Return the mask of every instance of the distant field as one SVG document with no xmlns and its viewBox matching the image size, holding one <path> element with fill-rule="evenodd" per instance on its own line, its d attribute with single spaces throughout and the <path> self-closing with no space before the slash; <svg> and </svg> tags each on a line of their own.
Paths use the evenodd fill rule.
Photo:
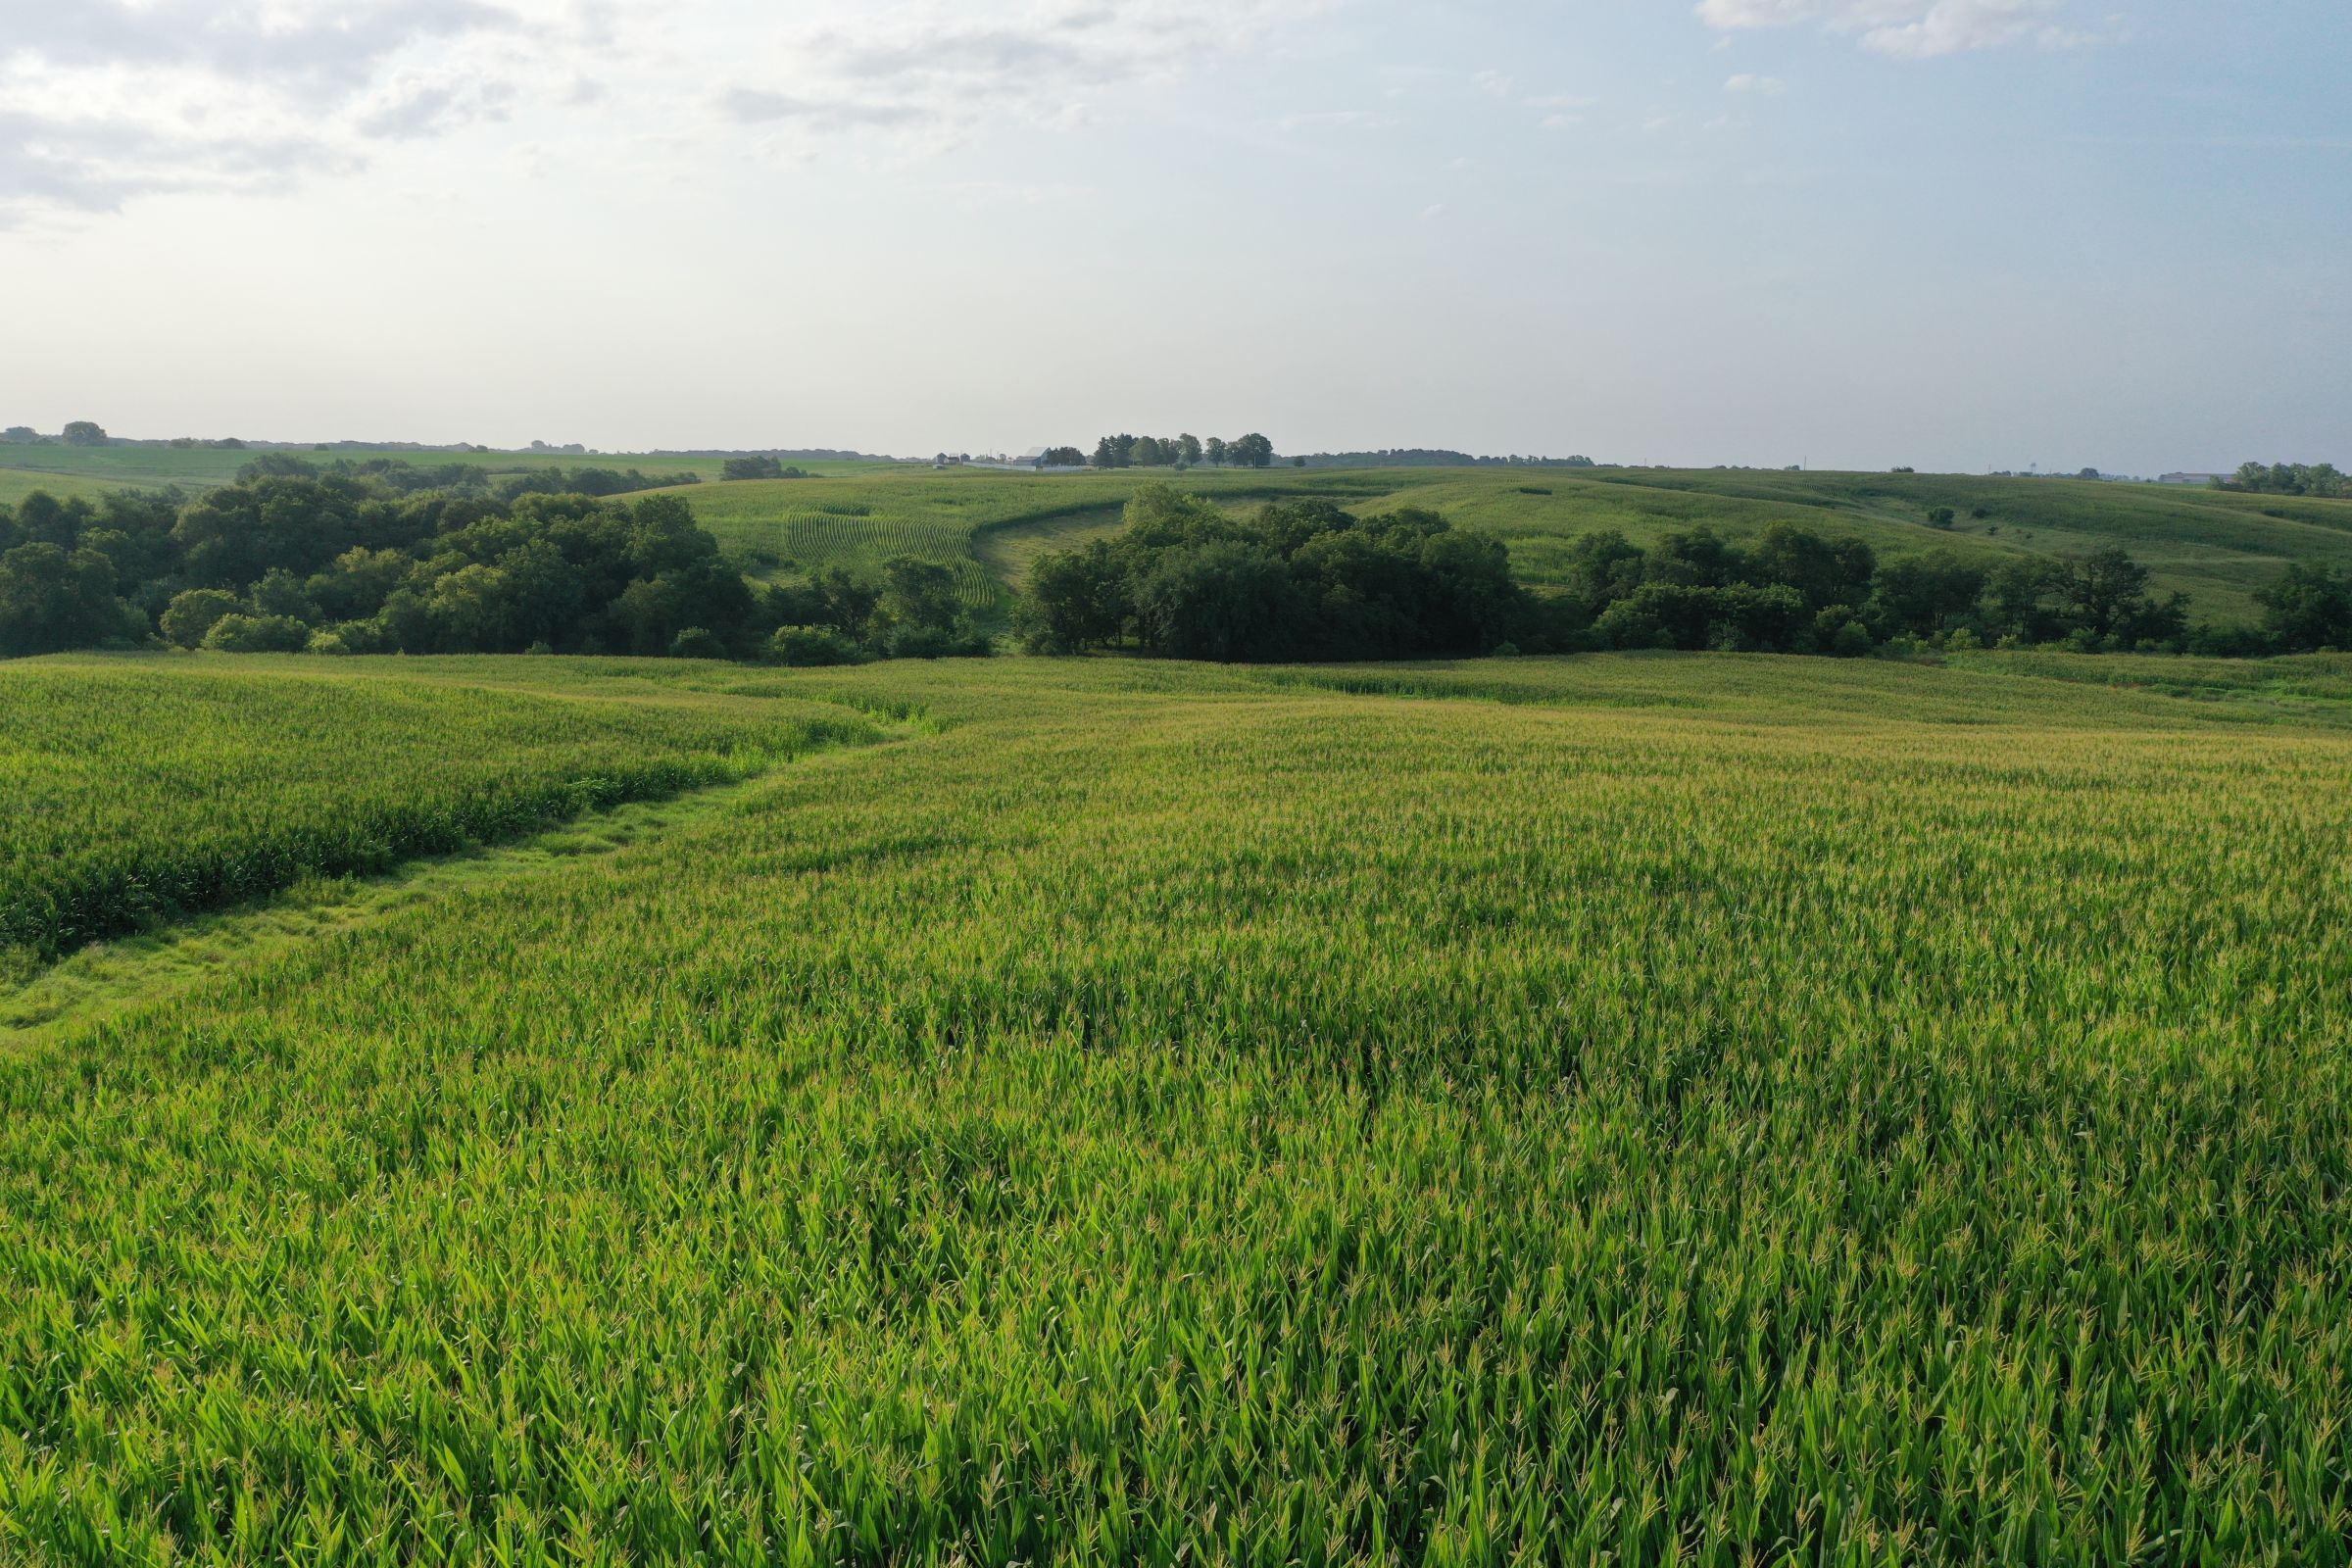
<svg viewBox="0 0 2352 1568">
<path fill-rule="evenodd" d="M 0 502 L 13 501 L 37 488 L 58 494 L 88 493 L 115 487 L 203 489 L 230 482 L 237 471 L 264 454 L 249 450 L 117 446 L 93 448 L 0 445 Z M 636 468 L 650 476 L 690 475 L 715 481 L 721 469 L 721 461 L 620 455 L 596 455 L 342 450 L 321 452 L 294 449 L 282 454 L 322 465 L 344 460 L 359 463 L 382 457 L 428 467 L 460 463 L 496 475 L 580 467 Z M 870 464 L 804 463 L 799 466 L 819 472 L 855 472 L 882 466 Z"/>
<path fill-rule="evenodd" d="M 215 918 L 170 968 L 106 954 L 106 1004 L 0 1039 L 0 1555 L 24 1562 L 1378 1564 L 2345 1564 L 2352 1534 L 2352 663 L 1979 655 L 1945 663 L 1665 655 L 1278 670 L 1016 659 L 782 673 L 686 662 L 59 660 L 0 671 L 39 805 L 5 819 L 30 875 L 118 845 L 291 844 L 469 772 L 421 760 L 527 755 L 522 780 L 733 754 L 770 715 L 917 713 L 899 742 L 806 755 L 597 855 L 548 854 L 259 942 L 271 910 Z"/>
</svg>

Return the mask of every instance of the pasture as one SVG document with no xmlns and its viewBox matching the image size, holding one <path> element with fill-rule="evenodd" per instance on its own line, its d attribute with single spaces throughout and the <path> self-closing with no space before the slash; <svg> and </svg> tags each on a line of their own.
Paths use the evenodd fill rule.
<svg viewBox="0 0 2352 1568">
<path fill-rule="evenodd" d="M 53 660 L 0 671 L 42 686 L 48 732 L 110 734 L 125 683 L 152 690 L 153 766 L 112 750 L 74 788 L 121 798 L 57 831 L 96 842 L 155 799 L 192 852 L 214 841 L 210 798 L 251 822 L 313 820 L 312 781 L 217 758 L 204 687 L 230 669 L 348 742 L 324 768 L 398 776 L 432 702 L 470 704 L 464 724 L 534 723 L 508 703 L 644 717 L 595 729 L 600 770 L 830 724 L 887 729 L 894 744 L 800 748 L 624 846 L 432 891 L 313 938 L 241 949 L 221 915 L 222 955 L 0 1044 L 0 1555 L 58 1562 L 1368 1563 L 2345 1563 L 2352 1533 L 2352 670 L 2327 658 L 2275 663 L 1982 655 L 1940 665 L 1697 655 L 1280 670 L 1023 660 L 780 673 L 679 662 Z"/>
</svg>

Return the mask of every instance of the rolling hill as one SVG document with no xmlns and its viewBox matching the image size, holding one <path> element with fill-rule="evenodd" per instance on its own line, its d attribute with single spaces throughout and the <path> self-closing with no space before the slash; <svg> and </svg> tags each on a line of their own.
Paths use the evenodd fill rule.
<svg viewBox="0 0 2352 1568">
<path fill-rule="evenodd" d="M 749 575 L 779 581 L 833 566 L 868 573 L 896 554 L 936 562 L 956 569 L 964 603 L 988 618 L 1002 615 L 1036 555 L 1116 529 L 1123 505 L 1145 483 L 1171 482 L 1237 509 L 1283 497 L 1320 497 L 1365 513 L 1417 505 L 1505 540 L 1521 577 L 1538 587 L 1562 581 L 1571 542 L 1587 532 L 1615 528 L 1640 545 L 1676 530 L 1707 526 L 1739 541 L 1779 520 L 1865 540 L 1886 559 L 1945 550 L 1984 560 L 2026 553 L 2072 556 L 2118 544 L 2151 567 L 2158 592 L 2186 592 L 2198 618 L 2242 624 L 2257 614 L 2252 595 L 2292 561 L 2315 561 L 2352 567 L 2352 503 L 2126 483 L 1959 475 L 1607 468 L 1170 469 L 1051 475 L 907 465 L 839 464 L 802 479 L 696 484 L 677 490 Z M 0 448 L 0 504 L 43 488 L 62 493 L 170 484 L 192 490 L 225 482 L 254 455 L 196 448 Z M 633 457 L 384 453 L 418 463 L 476 462 L 495 474 L 590 465 L 716 478 L 715 461 Z M 1949 528 L 1931 523 L 1939 508 L 1954 514 Z"/>
</svg>

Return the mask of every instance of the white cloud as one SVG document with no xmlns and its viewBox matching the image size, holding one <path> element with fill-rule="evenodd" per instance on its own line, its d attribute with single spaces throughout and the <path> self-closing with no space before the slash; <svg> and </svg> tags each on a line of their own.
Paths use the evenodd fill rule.
<svg viewBox="0 0 2352 1568">
<path fill-rule="evenodd" d="M 1926 58 L 2032 40 L 2045 47 L 2066 47 L 2089 41 L 2089 37 L 2055 21 L 2067 0 L 1699 0 L 1695 11 L 1704 24 L 1727 32 L 1815 23 L 1837 32 L 1858 36 L 1865 46 L 1887 55 Z"/>
<path fill-rule="evenodd" d="M 772 98 L 799 106 L 800 113 L 759 118 L 798 135 L 880 129 L 915 151 L 956 144 L 995 122 L 1064 128 L 1084 123 L 1089 100 L 1174 78 L 1269 45 L 1283 26 L 1329 11 L 1339 0 L 1202 0 L 1179 10 L 1140 0 L 1050 0 L 1044 5 L 1014 5 L 1007 0 L 956 5 L 917 0 L 878 8 L 834 0 L 829 18 L 734 37 L 729 47 L 743 61 L 717 101 L 725 114 L 740 122 L 748 105 Z M 666 19 L 647 35 L 653 47 Z"/>
<path fill-rule="evenodd" d="M 0 0 L 0 228 L 37 214 L 107 212 L 150 192 L 270 190 L 319 173 L 358 171 L 386 143 L 440 136 L 534 112 L 592 115 L 673 144 L 747 144 L 808 152 L 833 138 L 878 138 L 916 153 L 952 145 L 999 122 L 1068 131 L 1089 123 L 1092 102 L 1276 45 L 1284 27 L 1326 12 L 1342 0 L 1199 0 L 1179 13 L 1144 0 L 801 0 L 780 19 L 772 0 Z"/>
<path fill-rule="evenodd" d="M 1750 74 L 1739 74 L 1728 78 L 1724 89 L 1731 94 L 1770 96 L 1782 94 L 1786 89 L 1786 83 L 1781 78 Z"/>
<path fill-rule="evenodd" d="M 511 113 L 548 28 L 578 28 L 566 2 L 540 0 L 495 6 L 468 0 L 257 0 L 229 6 L 195 0 L 0 1 L 0 226 L 41 210 L 103 212 L 150 191 L 265 189 L 307 173 L 357 166 L 369 143 L 433 135 Z"/>
</svg>

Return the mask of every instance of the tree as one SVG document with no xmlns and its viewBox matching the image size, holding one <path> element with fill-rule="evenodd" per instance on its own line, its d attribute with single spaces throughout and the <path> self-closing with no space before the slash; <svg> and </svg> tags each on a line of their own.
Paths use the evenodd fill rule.
<svg viewBox="0 0 2352 1568">
<path fill-rule="evenodd" d="M 1221 438 L 1211 437 L 1203 444 L 1203 454 L 1213 466 L 1222 467 L 1229 457 L 1227 443 Z"/>
<path fill-rule="evenodd" d="M 1139 441 L 1133 434 L 1105 435 L 1099 441 L 1093 460 L 1093 466 L 1104 469 L 1126 468 L 1133 465 Z"/>
<path fill-rule="evenodd" d="M 294 617 L 232 613 L 222 616 L 208 632 L 201 645 L 207 651 L 241 654 L 303 652 L 310 642 L 311 629 Z"/>
<path fill-rule="evenodd" d="M 1192 433 L 1182 433 L 1177 439 L 1177 460 L 1187 466 L 1198 466 L 1203 457 L 1203 443 Z"/>
<path fill-rule="evenodd" d="M 159 630 L 168 642 L 184 649 L 197 649 L 217 623 L 228 614 L 241 612 L 244 607 L 235 595 L 220 589 L 196 589 L 182 592 L 172 598 L 160 619 Z"/>
<path fill-rule="evenodd" d="M 62 439 L 66 445 L 77 447 L 93 447 L 108 445 L 109 438 L 107 432 L 94 421 L 78 420 L 67 423 L 62 433 Z"/>
<path fill-rule="evenodd" d="M 2326 564 L 2291 564 L 2278 581 L 2253 595 L 2264 611 L 2264 629 L 2283 652 L 2308 652 L 2326 648 L 2352 649 L 2352 572 L 2341 572 Z"/>
<path fill-rule="evenodd" d="M 2102 639 L 2115 639 L 2128 646 L 2178 639 L 2185 631 L 2186 600 L 2178 593 L 2163 603 L 2154 602 L 2146 592 L 2149 570 L 2135 562 L 2120 547 L 2111 545 L 2093 551 L 2073 565 L 2064 583 L 2068 612 L 2077 624 Z"/>
<path fill-rule="evenodd" d="M 1041 466 L 1052 467 L 1074 467 L 1086 466 L 1086 456 L 1078 449 L 1071 446 L 1059 446 L 1049 449 L 1042 458 Z"/>
<path fill-rule="evenodd" d="M 751 456 L 725 459 L 722 464 L 721 480 L 726 481 L 762 480 L 782 479 L 786 475 L 780 462 L 772 456 Z M 939 462 L 944 466 L 945 459 L 943 454 Z"/>
<path fill-rule="evenodd" d="M 1131 463 L 1138 466 L 1161 466 L 1173 461 L 1162 442 L 1152 437 L 1145 436 L 1136 439 L 1132 448 Z"/>
<path fill-rule="evenodd" d="M 1837 605 L 1859 609 L 1867 600 L 1878 564 L 1868 544 L 1852 537 L 1832 541 L 1785 520 L 1768 525 L 1747 553 L 1747 578 L 1760 586 L 1785 585 L 1796 591 L 1809 610 L 1817 612 Z"/>
<path fill-rule="evenodd" d="M 70 551 L 50 541 L 18 545 L 0 556 L 0 656 L 12 657 L 92 646 L 123 633 L 127 610 L 116 596 L 113 566 L 103 555 L 87 548 Z"/>
<path fill-rule="evenodd" d="M 39 441 L 38 432 L 28 426 L 17 425 L 0 430 L 0 444 L 30 444 Z"/>
<path fill-rule="evenodd" d="M 1097 539 L 1077 549 L 1048 553 L 1033 564 L 1024 594 L 1015 612 L 1015 628 L 1025 643 L 1038 652 L 1068 654 L 1117 642 L 1134 612 L 1124 562 L 1104 540 Z"/>
<path fill-rule="evenodd" d="M 954 572 L 946 566 L 906 557 L 896 557 L 884 564 L 884 582 L 875 612 L 885 628 L 912 627 L 942 631 L 953 630 L 961 612 Z"/>
<path fill-rule="evenodd" d="M 1229 662 L 1279 658 L 1289 652 L 1299 604 L 1289 570 L 1280 558 L 1263 546 L 1231 539 L 1166 551 L 1140 574 L 1134 585 L 1137 619 L 1147 648 L 1175 658 Z"/>
<path fill-rule="evenodd" d="M 1950 623 L 1975 612 L 1985 581 L 1984 569 L 1946 550 L 1922 557 L 1888 563 L 1879 569 L 1866 614 L 1872 629 L 1882 641 L 1900 636 L 1924 637 L 1940 632 Z"/>
<path fill-rule="evenodd" d="M 1264 468 L 1271 465 L 1274 455 L 1272 443 L 1263 434 L 1251 433 L 1235 440 L 1227 447 L 1227 459 L 1238 466 Z"/>
<path fill-rule="evenodd" d="M 2324 564 L 2291 564 L 2278 581 L 2254 594 L 2255 601 L 2264 608 L 2264 629 L 2282 651 L 2304 652 L 2327 648 L 2342 649 L 2352 647 L 2352 572 L 2341 572 Z"/>
</svg>

